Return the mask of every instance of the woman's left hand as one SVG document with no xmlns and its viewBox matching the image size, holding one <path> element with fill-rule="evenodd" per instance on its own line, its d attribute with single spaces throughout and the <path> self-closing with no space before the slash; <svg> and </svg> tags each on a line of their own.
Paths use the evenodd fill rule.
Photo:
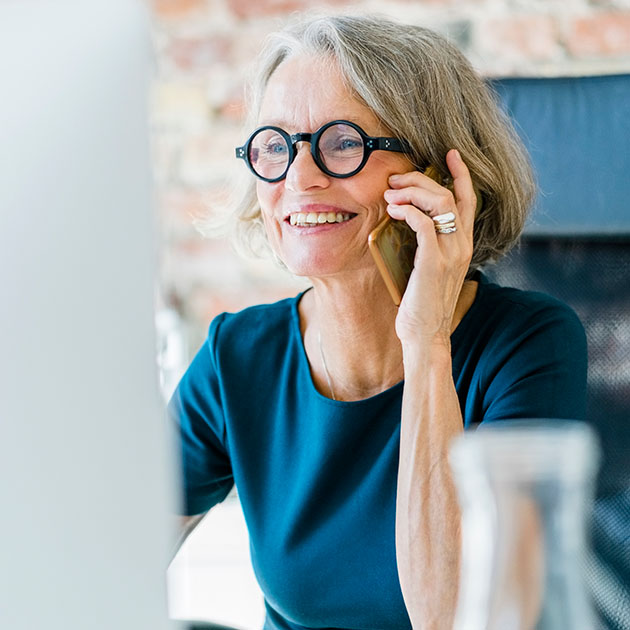
<svg viewBox="0 0 630 630">
<path fill-rule="evenodd" d="M 453 318 L 460 293 L 467 273 L 473 250 L 473 227 L 476 205 L 476 197 L 469 171 L 458 151 L 453 149 L 447 153 L 446 162 L 453 178 L 453 192 L 422 173 L 415 171 L 390 177 L 389 182 L 391 188 L 385 192 L 385 199 L 388 203 L 387 211 L 392 218 L 403 220 L 416 232 L 418 245 L 414 261 L 414 267 L 396 319 L 396 332 L 404 347 L 420 344 L 444 343 L 449 348 Z M 451 212 L 455 215 L 456 231 L 448 234 L 437 234 L 432 217 Z"/>
</svg>

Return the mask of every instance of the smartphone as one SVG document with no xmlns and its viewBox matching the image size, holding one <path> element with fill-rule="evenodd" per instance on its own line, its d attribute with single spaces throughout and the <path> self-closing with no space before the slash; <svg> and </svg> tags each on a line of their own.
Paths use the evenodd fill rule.
<svg viewBox="0 0 630 630">
<path fill-rule="evenodd" d="M 415 254 L 417 247 L 416 234 L 405 221 L 395 220 L 387 215 L 368 236 L 368 247 L 390 294 L 395 304 L 400 304 L 414 265 Z M 429 166 L 423 173 L 441 184 L 442 179 L 434 166 Z"/>
<path fill-rule="evenodd" d="M 405 221 L 395 220 L 387 215 L 368 236 L 368 247 L 390 294 L 395 304 L 400 304 L 414 265 L 414 259 L 417 246 L 416 234 Z"/>
</svg>

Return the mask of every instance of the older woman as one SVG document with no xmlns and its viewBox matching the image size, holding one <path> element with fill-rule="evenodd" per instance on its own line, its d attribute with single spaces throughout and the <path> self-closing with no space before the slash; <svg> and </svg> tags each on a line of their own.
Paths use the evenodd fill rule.
<svg viewBox="0 0 630 630">
<path fill-rule="evenodd" d="M 251 99 L 254 132 L 237 153 L 253 170 L 251 190 L 239 210 L 238 221 L 250 240 L 263 234 L 272 252 L 292 274 L 308 277 L 313 287 L 294 298 L 216 317 L 207 338 L 173 397 L 170 408 L 181 426 L 186 515 L 201 515 L 226 496 L 236 482 L 250 534 L 253 566 L 266 600 L 266 628 L 445 629 L 451 627 L 456 600 L 460 552 L 460 516 L 447 460 L 448 446 L 457 434 L 480 423 L 520 417 L 582 417 L 584 413 L 585 339 L 580 323 L 570 309 L 546 296 L 493 286 L 477 268 L 508 250 L 519 236 L 533 192 L 530 169 L 523 150 L 484 83 L 457 49 L 427 29 L 368 17 L 331 17 L 299 22 L 271 38 L 263 52 Z M 412 275 L 399 308 L 393 303 L 368 250 L 368 235 L 387 214 L 408 224 L 416 232 L 417 248 Z M 422 172 L 431 164 L 453 184 L 445 188 Z M 352 167 L 345 166 L 334 156 L 349 149 L 362 155 Z M 451 213 L 450 229 L 442 229 L 433 218 Z"/>
</svg>

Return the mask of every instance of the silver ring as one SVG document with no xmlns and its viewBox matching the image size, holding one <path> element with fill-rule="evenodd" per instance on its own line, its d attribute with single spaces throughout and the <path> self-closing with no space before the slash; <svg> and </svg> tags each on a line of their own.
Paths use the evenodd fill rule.
<svg viewBox="0 0 630 630">
<path fill-rule="evenodd" d="M 434 223 L 439 224 L 449 223 L 455 220 L 455 215 L 453 212 L 450 212 L 432 217 Z"/>
<path fill-rule="evenodd" d="M 436 233 L 441 234 L 448 234 L 453 233 L 457 231 L 457 227 L 453 225 L 448 227 L 444 226 L 436 225 Z"/>
</svg>

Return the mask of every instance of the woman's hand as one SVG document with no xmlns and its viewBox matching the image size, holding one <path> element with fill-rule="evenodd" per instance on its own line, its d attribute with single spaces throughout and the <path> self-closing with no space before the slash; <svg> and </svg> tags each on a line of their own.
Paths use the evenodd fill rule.
<svg viewBox="0 0 630 630">
<path fill-rule="evenodd" d="M 396 321 L 396 332 L 403 346 L 442 343 L 450 348 L 450 337 L 454 313 L 472 256 L 473 246 L 472 234 L 476 204 L 476 197 L 469 171 L 458 151 L 453 149 L 447 153 L 446 162 L 453 178 L 453 192 L 422 173 L 416 171 L 389 177 L 390 189 L 383 195 L 388 203 L 387 211 L 392 218 L 403 220 L 416 232 L 418 245 L 414 262 L 414 268 L 400 306 Z M 457 232 L 445 234 L 437 234 L 432 217 L 448 212 L 454 212 Z"/>
</svg>

